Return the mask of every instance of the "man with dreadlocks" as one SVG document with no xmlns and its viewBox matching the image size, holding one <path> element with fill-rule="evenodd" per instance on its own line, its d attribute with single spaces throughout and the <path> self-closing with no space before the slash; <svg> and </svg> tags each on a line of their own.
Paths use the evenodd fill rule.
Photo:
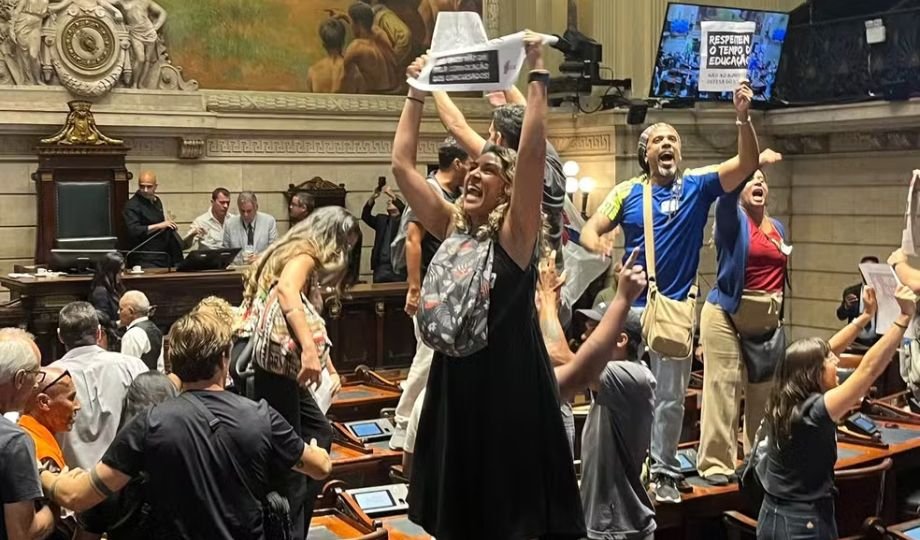
<svg viewBox="0 0 920 540">
<path fill-rule="evenodd" d="M 624 234 L 624 257 L 637 248 L 641 250 L 636 264 L 646 267 L 643 209 L 643 189 L 646 182 L 652 185 L 652 211 L 657 273 L 655 277 L 659 291 L 668 298 L 681 301 L 687 298 L 695 281 L 704 231 L 711 205 L 721 195 L 734 191 L 757 169 L 759 161 L 758 141 L 748 113 L 753 92 L 745 80 L 734 92 L 738 131 L 738 155 L 718 165 L 697 169 L 681 169 L 681 140 L 675 128 L 665 123 L 653 124 L 641 134 L 638 147 L 638 158 L 644 174 L 617 184 L 582 230 L 581 243 L 587 249 L 610 256 L 612 249 L 611 242 L 601 237 L 620 225 Z M 682 481 L 677 455 L 684 410 L 684 397 L 689 384 L 691 365 L 690 358 L 665 358 L 651 350 L 651 368 L 657 381 L 651 442 L 651 478 L 657 501 L 677 503 L 681 501 L 677 485 Z M 638 313 L 645 309 L 647 297 L 642 294 L 632 306 Z"/>
</svg>

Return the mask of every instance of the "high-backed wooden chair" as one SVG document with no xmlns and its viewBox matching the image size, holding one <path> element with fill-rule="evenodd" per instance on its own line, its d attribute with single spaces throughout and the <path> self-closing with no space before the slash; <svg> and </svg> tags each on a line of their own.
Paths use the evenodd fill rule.
<svg viewBox="0 0 920 540">
<path fill-rule="evenodd" d="M 862 533 L 869 519 L 880 514 L 884 498 L 886 475 L 893 462 L 889 457 L 878 464 L 866 467 L 835 471 L 835 484 L 838 490 L 835 500 L 838 531 L 841 538 L 862 538 Z M 736 511 L 728 511 L 722 514 L 729 540 L 756 539 L 757 519 Z"/>
</svg>

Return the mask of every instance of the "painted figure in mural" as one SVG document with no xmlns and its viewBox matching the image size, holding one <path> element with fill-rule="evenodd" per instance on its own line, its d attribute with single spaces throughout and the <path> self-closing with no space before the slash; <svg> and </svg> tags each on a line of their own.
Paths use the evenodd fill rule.
<svg viewBox="0 0 920 540">
<path fill-rule="evenodd" d="M 152 0 L 113 0 L 113 4 L 119 6 L 124 12 L 126 25 L 130 36 L 132 51 L 133 86 L 140 88 L 147 88 L 151 86 L 147 80 L 150 74 L 150 67 L 158 61 L 157 45 L 158 33 L 166 21 L 167 13 L 159 4 Z"/>
<path fill-rule="evenodd" d="M 319 27 L 319 35 L 327 55 L 310 66 L 307 76 L 307 92 L 330 93 L 353 93 L 360 82 L 346 80 L 345 63 L 343 54 L 346 31 L 345 23 L 340 19 L 331 17 L 323 21 Z"/>
<path fill-rule="evenodd" d="M 442 11 L 452 12 L 463 11 L 471 11 L 480 12 L 478 3 L 473 0 L 421 0 L 418 10 L 426 29 L 426 33 L 423 44 L 430 45 L 438 15 Z"/>
<path fill-rule="evenodd" d="M 374 13 L 370 6 L 362 2 L 356 2 L 349 7 L 348 16 L 351 20 L 354 38 L 349 44 L 344 56 L 346 77 L 353 77 L 363 83 L 361 87 L 353 89 L 357 93 L 390 93 L 399 88 L 402 81 L 399 76 L 395 54 L 387 37 L 382 30 L 374 27 Z"/>
<path fill-rule="evenodd" d="M 42 84 L 40 55 L 41 43 L 41 28 L 42 22 L 49 13 L 49 0 L 20 0 L 12 12 L 10 37 L 18 52 L 17 57 L 24 84 Z"/>
<path fill-rule="evenodd" d="M 408 65 L 415 57 L 415 51 L 412 33 L 407 24 L 393 10 L 389 8 L 385 0 L 360 0 L 364 3 L 371 5 L 374 15 L 373 24 L 385 34 L 395 54 L 397 65 Z"/>
</svg>

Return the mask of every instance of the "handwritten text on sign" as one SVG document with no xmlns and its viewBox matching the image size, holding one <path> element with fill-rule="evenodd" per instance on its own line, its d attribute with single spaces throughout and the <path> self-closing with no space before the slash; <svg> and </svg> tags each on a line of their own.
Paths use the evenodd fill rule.
<svg viewBox="0 0 920 540">
<path fill-rule="evenodd" d="M 708 34 L 708 44 L 707 67 L 711 69 L 747 69 L 752 46 L 752 35 L 732 33 L 714 32 Z"/>
<path fill-rule="evenodd" d="M 755 22 L 702 21 L 701 26 L 701 63 L 698 87 L 701 92 L 721 92 L 732 91 L 737 85 L 740 79 L 747 78 L 748 67 L 753 45 L 753 37 L 756 30 Z"/>
</svg>

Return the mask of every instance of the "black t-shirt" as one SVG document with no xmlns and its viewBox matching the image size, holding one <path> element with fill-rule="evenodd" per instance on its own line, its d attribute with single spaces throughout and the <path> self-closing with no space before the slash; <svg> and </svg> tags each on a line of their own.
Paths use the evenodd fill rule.
<svg viewBox="0 0 920 540">
<path fill-rule="evenodd" d="M 809 502 L 832 497 L 834 492 L 834 466 L 837 460 L 836 425 L 827 411 L 823 394 L 815 393 L 807 398 L 798 411 L 792 425 L 791 438 L 787 441 L 770 441 L 767 454 L 766 478 L 761 479 L 765 492 L 779 500 Z"/>
<path fill-rule="evenodd" d="M 120 432 L 102 459 L 102 463 L 133 477 L 145 472 L 148 478 L 145 488 L 147 500 L 160 518 L 167 519 L 176 539 L 263 539 L 261 504 L 268 490 L 268 469 L 273 464 L 290 468 L 301 458 L 304 444 L 285 420 L 264 401 L 254 402 L 229 392 L 193 391 L 219 423 L 213 432 L 205 414 L 181 396 L 167 401 L 132 419 Z"/>
<path fill-rule="evenodd" d="M 7 540 L 7 534 L 3 505 L 34 500 L 42 497 L 42 491 L 37 469 L 33 440 L 17 425 L 0 415 L 0 540 Z"/>
</svg>

